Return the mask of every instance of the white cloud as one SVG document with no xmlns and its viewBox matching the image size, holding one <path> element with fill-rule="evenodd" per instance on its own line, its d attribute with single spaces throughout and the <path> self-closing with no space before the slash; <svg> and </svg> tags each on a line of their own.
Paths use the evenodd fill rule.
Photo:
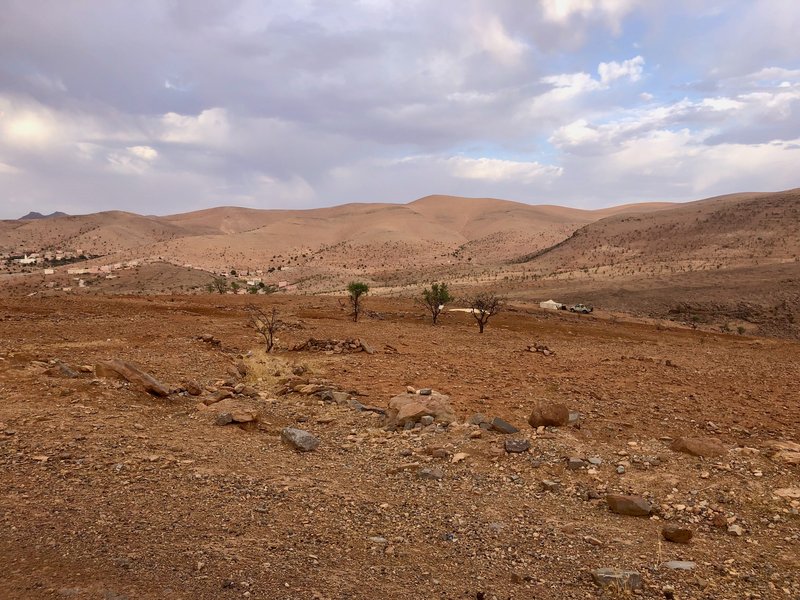
<svg viewBox="0 0 800 600">
<path fill-rule="evenodd" d="M 109 153 L 107 157 L 108 162 L 114 170 L 120 173 L 128 174 L 141 175 L 149 171 L 153 163 L 158 158 L 158 153 L 154 148 L 147 146 L 132 146 L 124 149 L 124 151 L 114 151 Z"/>
<path fill-rule="evenodd" d="M 443 160 L 453 176 L 466 179 L 473 179 L 496 182 L 501 181 L 514 181 L 528 183 L 536 180 L 551 179 L 561 175 L 561 168 L 543 164 L 533 161 L 516 161 L 488 158 L 474 158 L 459 156 L 455 156 Z"/>
<path fill-rule="evenodd" d="M 229 136 L 230 128 L 228 113 L 224 108 L 212 108 L 201 111 L 197 116 L 179 114 L 174 112 L 166 113 L 161 119 L 162 130 L 159 137 L 165 142 L 219 145 L 227 141 Z"/>
<path fill-rule="evenodd" d="M 131 147 L 127 147 L 126 150 L 136 157 L 145 161 L 150 162 L 154 161 L 158 156 L 158 152 L 153 148 L 149 146 L 133 146 Z"/>
<path fill-rule="evenodd" d="M 482 15 L 474 17 L 472 23 L 475 34 L 482 48 L 500 63 L 507 65 L 512 65 L 519 62 L 527 47 L 525 43 L 509 36 L 501 20 L 495 15 Z"/>
<path fill-rule="evenodd" d="M 627 77 L 632 82 L 638 81 L 641 77 L 645 61 L 642 56 L 637 56 L 633 58 L 626 60 L 621 63 L 613 61 L 607 63 L 603 62 L 599 64 L 598 69 L 600 80 L 603 85 L 608 85 L 615 80 Z"/>
<path fill-rule="evenodd" d="M 619 32 L 621 20 L 636 7 L 639 2 L 635 0 L 542 0 L 543 15 L 546 20 L 562 25 L 566 25 L 576 18 L 588 19 L 594 17 L 607 22 L 615 32 Z"/>
</svg>

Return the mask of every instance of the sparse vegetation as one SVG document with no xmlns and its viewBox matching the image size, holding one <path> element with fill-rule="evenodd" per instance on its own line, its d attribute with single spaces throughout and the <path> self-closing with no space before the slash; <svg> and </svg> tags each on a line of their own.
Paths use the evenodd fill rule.
<svg viewBox="0 0 800 600">
<path fill-rule="evenodd" d="M 504 303 L 502 299 L 493 292 L 487 292 L 476 295 L 469 300 L 469 306 L 472 310 L 472 314 L 478 323 L 479 333 L 483 333 L 484 329 L 490 318 L 501 311 Z"/>
<path fill-rule="evenodd" d="M 278 317 L 278 311 L 276 307 L 273 307 L 268 311 L 254 305 L 250 305 L 246 309 L 249 314 L 250 320 L 250 324 L 255 330 L 260 335 L 264 338 L 265 348 L 267 353 L 271 352 L 275 343 L 275 335 L 280 328 L 282 324 Z"/>
<path fill-rule="evenodd" d="M 445 305 L 453 300 L 450 294 L 446 283 L 433 283 L 430 288 L 424 289 L 422 293 L 422 301 L 424 305 L 430 313 L 432 318 L 432 323 L 436 325 L 439 316 Z"/>
<path fill-rule="evenodd" d="M 207 290 L 212 293 L 216 291 L 217 293 L 222 294 L 226 294 L 228 287 L 228 283 L 227 279 L 223 276 L 214 276 L 207 286 Z"/>
<path fill-rule="evenodd" d="M 353 311 L 352 314 L 354 322 L 357 322 L 363 307 L 361 298 L 368 293 L 369 287 L 366 283 L 353 281 L 354 282 L 349 283 L 347 289 L 351 306 Z"/>
</svg>

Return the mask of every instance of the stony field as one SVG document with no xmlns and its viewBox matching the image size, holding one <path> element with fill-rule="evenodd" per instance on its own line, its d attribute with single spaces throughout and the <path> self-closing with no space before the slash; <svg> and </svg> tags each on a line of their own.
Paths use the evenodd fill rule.
<svg viewBox="0 0 800 600">
<path fill-rule="evenodd" d="M 257 297 L 263 308 L 277 307 L 282 324 L 276 349 L 268 354 L 248 322 L 246 297 L 204 295 L 136 297 L 83 296 L 0 300 L 0 598 L 197 599 L 258 598 L 317 599 L 547 599 L 609 597 L 740 599 L 800 598 L 800 343 L 722 334 L 513 307 L 493 318 L 481 336 L 470 314 L 447 314 L 435 328 L 412 302 L 367 298 L 368 315 L 355 324 L 335 297 Z"/>
</svg>

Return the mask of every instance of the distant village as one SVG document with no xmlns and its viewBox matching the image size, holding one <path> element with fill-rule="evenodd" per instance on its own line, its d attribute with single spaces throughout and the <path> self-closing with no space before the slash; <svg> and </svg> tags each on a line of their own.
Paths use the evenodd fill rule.
<svg viewBox="0 0 800 600">
<path fill-rule="evenodd" d="M 77 287 L 85 287 L 91 283 L 92 278 L 83 276 L 94 276 L 94 281 L 100 278 L 113 279 L 118 277 L 117 272 L 138 267 L 147 264 L 172 262 L 161 257 L 153 257 L 123 261 L 102 265 L 80 266 L 76 264 L 100 258 L 102 256 L 92 255 L 78 249 L 24 253 L 20 254 L 0 253 L 0 262 L 5 263 L 9 273 L 33 273 L 41 269 L 40 273 L 45 277 L 60 274 L 72 275 Z M 278 279 L 284 267 L 271 267 L 266 270 L 250 270 L 241 275 L 234 270 L 227 272 L 211 270 L 189 264 L 177 265 L 208 272 L 213 279 L 206 288 L 210 291 L 218 291 L 229 294 L 268 294 L 280 291 L 285 292 L 296 291 L 297 286 L 287 280 Z M 47 288 L 58 288 L 57 282 L 44 283 Z M 63 286 L 62 291 L 71 291 L 73 286 Z M 218 285 L 212 284 L 215 279 Z"/>
</svg>

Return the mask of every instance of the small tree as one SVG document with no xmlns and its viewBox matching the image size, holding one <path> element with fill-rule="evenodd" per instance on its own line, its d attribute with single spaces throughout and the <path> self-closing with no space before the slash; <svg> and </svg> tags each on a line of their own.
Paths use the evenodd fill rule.
<svg viewBox="0 0 800 600">
<path fill-rule="evenodd" d="M 433 325 L 436 325 L 439 316 L 445 305 L 452 300 L 446 283 L 433 283 L 430 288 L 424 289 L 422 293 L 422 301 L 427 310 L 431 313 Z"/>
<path fill-rule="evenodd" d="M 246 308 L 250 316 L 250 324 L 264 339 L 267 352 L 271 352 L 274 346 L 276 332 L 280 329 L 282 323 L 278 318 L 278 313 L 277 308 L 273 307 L 267 312 L 256 306 L 252 305 Z"/>
<path fill-rule="evenodd" d="M 490 318 L 502 310 L 503 300 L 493 293 L 481 293 L 474 297 L 469 301 L 469 305 L 472 310 L 472 313 L 478 324 L 479 328 L 479 333 L 483 333 L 484 329 Z"/>
<path fill-rule="evenodd" d="M 228 288 L 228 283 L 227 279 L 223 276 L 214 276 L 209 284 L 208 283 L 207 289 L 211 292 L 217 291 L 220 294 L 225 294 Z"/>
<path fill-rule="evenodd" d="M 362 296 L 368 293 L 369 289 L 368 285 L 362 282 L 354 282 L 349 283 L 347 288 L 351 305 L 353 309 L 353 319 L 356 323 L 362 310 L 361 299 Z"/>
</svg>

